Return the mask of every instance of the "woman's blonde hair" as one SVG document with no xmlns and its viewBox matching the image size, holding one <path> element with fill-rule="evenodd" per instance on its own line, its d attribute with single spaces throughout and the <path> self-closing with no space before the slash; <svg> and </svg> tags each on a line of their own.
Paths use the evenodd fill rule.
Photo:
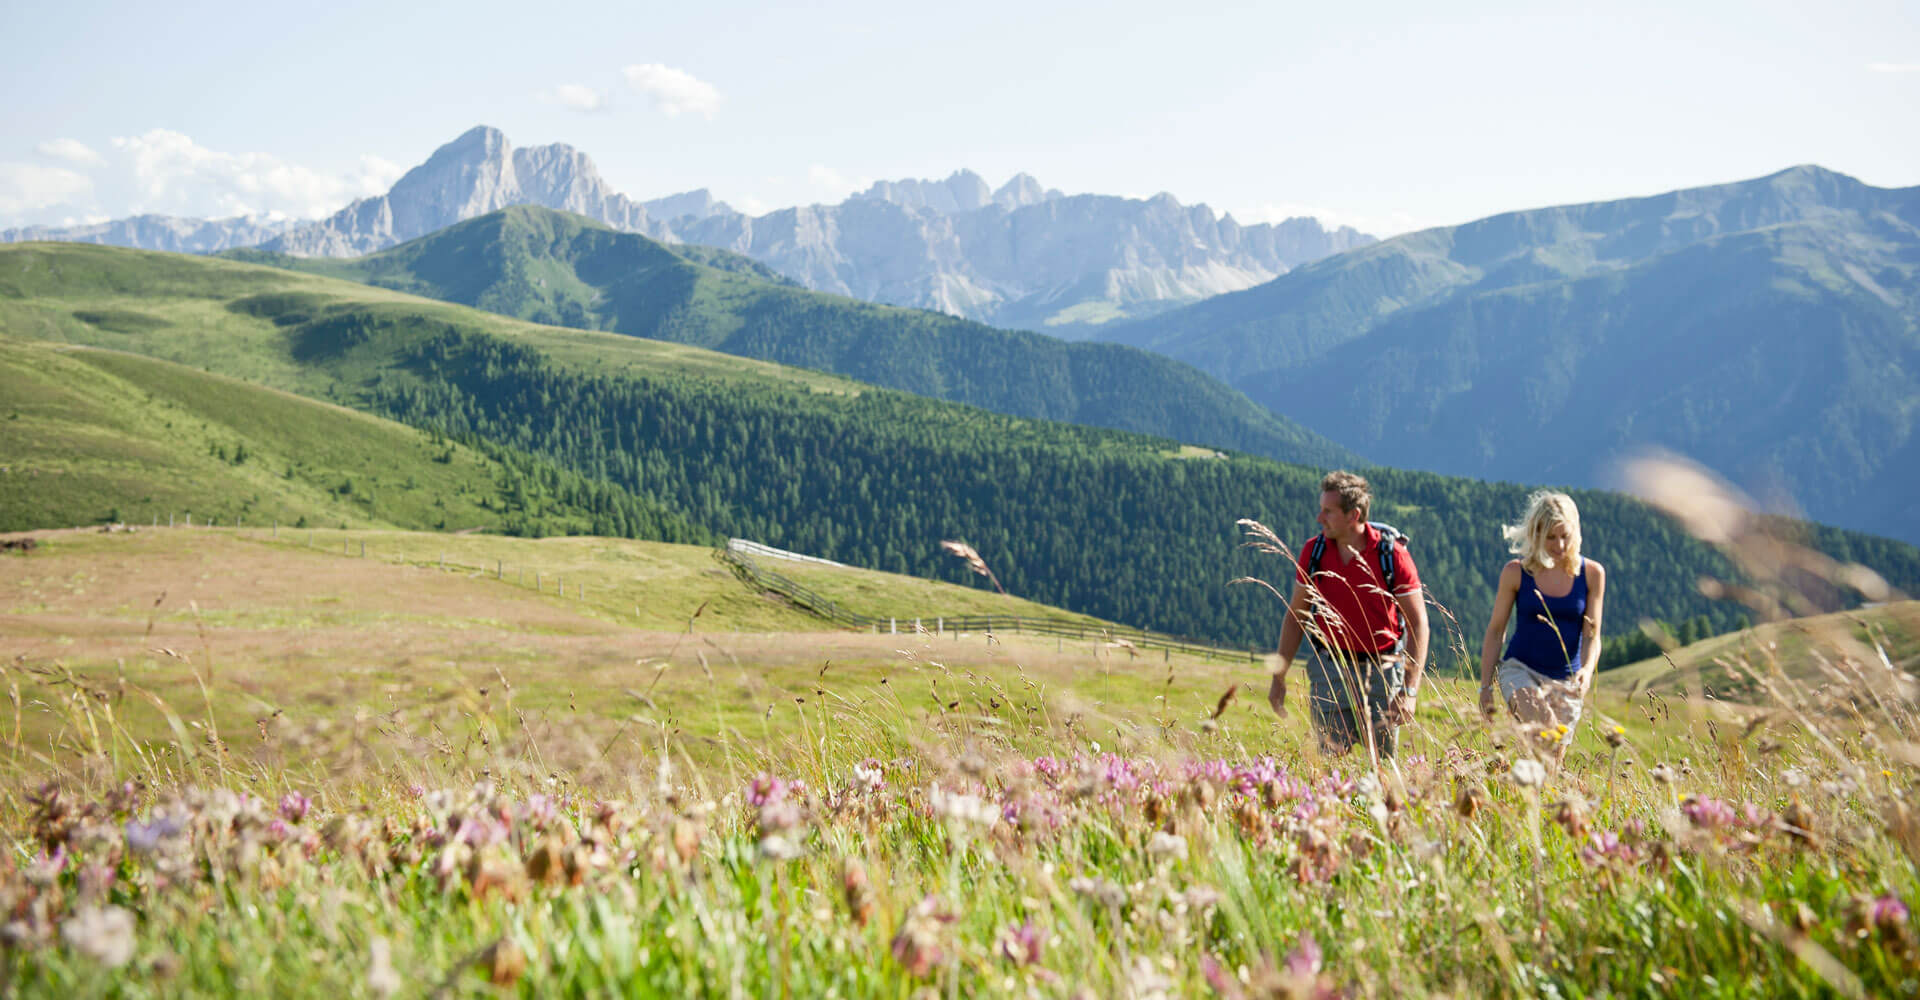
<svg viewBox="0 0 1920 1000">
<path fill-rule="evenodd" d="M 1551 491 L 1539 491 L 1530 496 L 1526 512 L 1520 524 L 1504 526 L 1502 531 L 1509 544 L 1510 550 L 1529 572 L 1553 568 L 1553 561 L 1546 553 L 1544 544 L 1554 524 L 1566 524 L 1570 535 L 1566 558 L 1568 570 L 1579 564 L 1581 541 L 1579 514 L 1575 502 L 1567 494 Z"/>
</svg>

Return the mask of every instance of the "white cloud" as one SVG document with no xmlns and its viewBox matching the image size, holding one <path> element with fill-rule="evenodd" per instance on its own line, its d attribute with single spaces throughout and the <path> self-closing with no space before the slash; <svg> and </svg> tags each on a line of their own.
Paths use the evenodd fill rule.
<svg viewBox="0 0 1920 1000">
<path fill-rule="evenodd" d="M 1875 62 L 1867 64 L 1867 69 L 1871 72 L 1885 74 L 1901 74 L 1920 73 L 1920 63 L 1894 63 Z"/>
<path fill-rule="evenodd" d="M 36 144 L 35 151 L 41 155 L 81 166 L 98 166 L 105 162 L 99 153 L 77 140 L 69 138 L 57 138 Z"/>
<path fill-rule="evenodd" d="M 766 202 L 751 196 L 745 196 L 727 199 L 737 210 L 747 215 L 755 217 L 765 215 L 770 209 Z"/>
<path fill-rule="evenodd" d="M 377 157 L 363 155 L 355 171 L 341 176 L 286 162 L 263 152 L 232 153 L 205 148 L 183 133 L 155 128 L 138 136 L 114 138 L 111 143 L 129 174 L 135 197 L 134 211 L 217 217 L 260 214 L 312 218 L 328 215 L 355 197 L 383 192 L 400 173 L 398 166 Z"/>
<path fill-rule="evenodd" d="M 405 168 L 393 162 L 372 154 L 362 154 L 359 159 L 359 172 L 349 180 L 361 197 L 385 194 L 405 172 Z"/>
<path fill-rule="evenodd" d="M 66 168 L 14 163 L 0 163 L 0 221 L 51 207 L 69 204 L 92 193 L 93 183 L 87 176 Z"/>
<path fill-rule="evenodd" d="M 684 112 L 696 113 L 711 118 L 724 99 L 716 88 L 682 70 L 659 64 L 637 64 L 625 67 L 623 74 L 630 86 L 652 98 L 657 106 L 669 116 L 676 116 Z"/>
<path fill-rule="evenodd" d="M 550 99 L 572 110 L 589 113 L 603 111 L 608 108 L 607 96 L 592 88 L 576 84 L 561 84 L 551 92 Z"/>
</svg>

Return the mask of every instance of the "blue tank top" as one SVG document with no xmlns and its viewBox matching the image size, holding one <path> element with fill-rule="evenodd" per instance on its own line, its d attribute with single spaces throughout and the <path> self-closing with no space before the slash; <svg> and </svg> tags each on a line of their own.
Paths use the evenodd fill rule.
<svg viewBox="0 0 1920 1000">
<path fill-rule="evenodd" d="M 1561 681 L 1572 677 L 1579 663 L 1588 593 L 1583 557 L 1575 572 L 1572 589 L 1562 598 L 1542 595 L 1532 575 L 1524 569 L 1514 608 L 1517 623 L 1504 657 L 1518 660 L 1545 677 Z"/>
</svg>

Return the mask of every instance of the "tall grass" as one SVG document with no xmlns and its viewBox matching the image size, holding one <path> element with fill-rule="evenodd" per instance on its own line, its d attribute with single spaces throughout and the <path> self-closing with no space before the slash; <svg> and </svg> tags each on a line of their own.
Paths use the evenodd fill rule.
<svg viewBox="0 0 1920 1000">
<path fill-rule="evenodd" d="M 1066 702 L 1014 665 L 999 673 L 948 669 L 931 638 L 902 636 L 902 667 L 933 682 L 934 705 L 896 684 L 853 698 L 823 665 L 809 693 L 771 706 L 754 732 L 720 723 L 699 747 L 668 718 L 636 717 L 611 737 L 528 711 L 509 673 L 433 710 L 263 719 L 250 731 L 214 728 L 232 681 L 208 668 L 195 706 L 76 675 L 5 669 L 13 714 L 48 712 L 61 723 L 45 749 L 11 743 L 0 820 L 10 847 L 0 872 L 0 988 L 17 995 L 467 995 L 509 988 L 528 995 L 957 996 L 1699 995 L 1896 996 L 1920 991 L 1920 950 L 1907 908 L 1920 889 L 1915 686 L 1885 641 L 1821 635 L 1790 656 L 1761 647 L 1728 662 L 1765 695 L 1746 707 L 1632 693 L 1614 718 L 1603 711 L 1558 774 L 1538 767 L 1539 738 L 1510 727 L 1480 728 L 1471 688 L 1438 681 L 1397 762 L 1319 758 L 1297 713 L 1280 722 L 1227 689 L 1211 716 L 1180 717 L 1168 702 L 1101 709 Z M 123 723 L 130 701 L 155 706 L 173 737 L 141 740 Z M 681 704 L 681 714 L 724 711 L 711 669 L 712 704 Z"/>
</svg>

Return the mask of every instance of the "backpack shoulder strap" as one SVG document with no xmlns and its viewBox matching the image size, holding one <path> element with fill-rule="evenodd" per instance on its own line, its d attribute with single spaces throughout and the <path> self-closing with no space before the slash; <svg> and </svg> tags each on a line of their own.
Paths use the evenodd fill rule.
<svg viewBox="0 0 1920 1000">
<path fill-rule="evenodd" d="M 1381 538 L 1378 550 L 1379 567 L 1384 585 L 1389 594 L 1394 594 L 1397 577 L 1395 569 L 1394 550 L 1396 546 L 1406 546 L 1409 541 L 1408 536 L 1391 525 L 1383 522 L 1369 522 L 1369 526 L 1380 532 Z"/>
<path fill-rule="evenodd" d="M 1320 567 L 1327 543 L 1324 533 L 1316 536 L 1311 544 L 1307 569 L 1309 580 L 1320 571 Z"/>
</svg>

